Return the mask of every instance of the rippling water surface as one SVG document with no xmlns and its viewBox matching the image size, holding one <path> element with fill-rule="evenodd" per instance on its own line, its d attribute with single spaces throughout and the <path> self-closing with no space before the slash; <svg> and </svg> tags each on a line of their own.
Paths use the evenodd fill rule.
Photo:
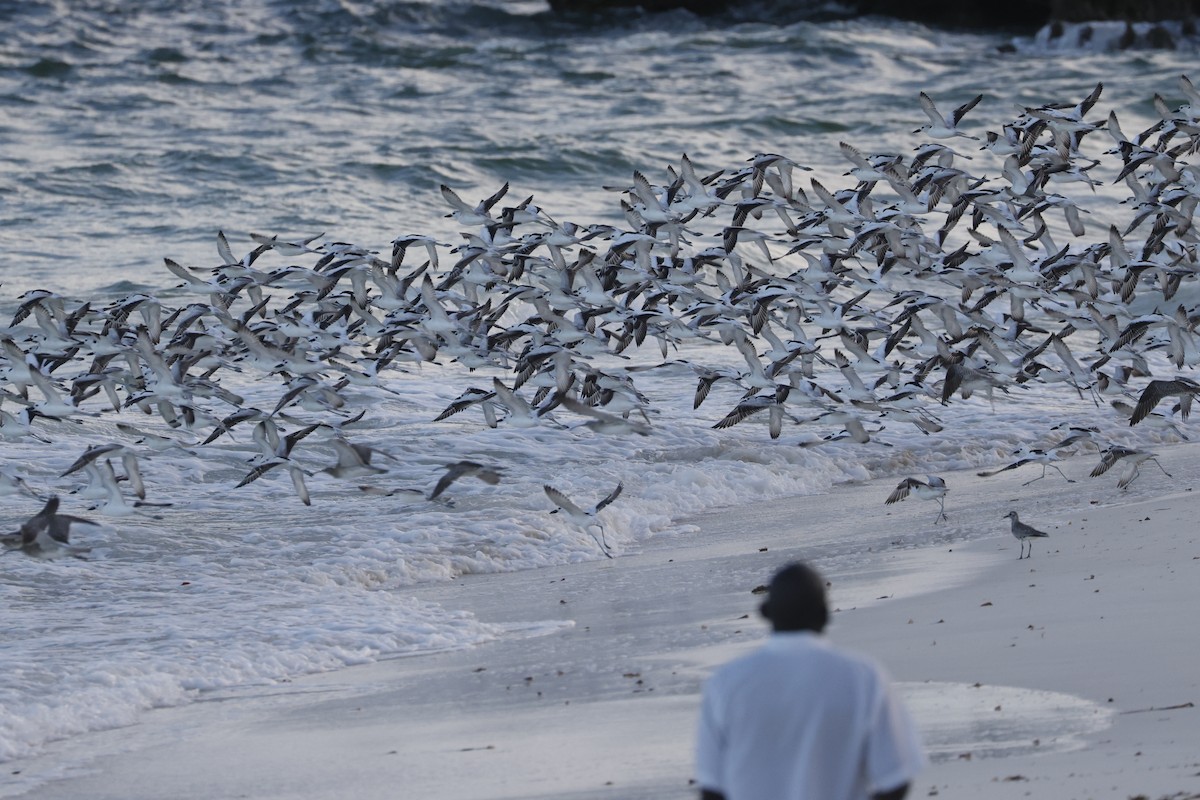
<svg viewBox="0 0 1200 800">
<path fill-rule="evenodd" d="M 756 152 L 783 153 L 832 185 L 847 185 L 839 140 L 873 151 L 911 152 L 924 119 L 916 95 L 926 90 L 946 111 L 982 92 L 969 120 L 976 135 L 1014 117 L 1016 106 L 1078 101 L 1104 79 L 1103 106 L 1117 108 L 1128 133 L 1154 120 L 1153 93 L 1171 94 L 1195 53 L 1052 51 L 1009 35 L 949 32 L 885 20 L 699 19 L 690 15 L 554 17 L 540 2 L 290 2 L 261 0 L 202 3 L 0 0 L 0 312 L 11 319 L 25 292 L 42 288 L 98 307 L 142 291 L 176 308 L 197 297 L 162 264 L 218 265 L 217 231 L 224 231 L 239 258 L 255 246 L 250 233 L 357 243 L 388 257 L 394 237 L 419 232 L 458 245 L 460 231 L 437 187 L 446 183 L 472 203 L 510 182 L 509 203 L 529 196 L 559 222 L 624 224 L 618 195 L 638 169 L 660 184 L 685 152 L 702 172 L 739 168 Z M 651 436 L 600 436 L 585 429 L 486 427 L 477 408 L 436 424 L 432 418 L 468 384 L 488 386 L 491 378 L 445 363 L 400 369 L 382 386 L 351 387 L 352 406 L 369 413 L 345 432 L 397 458 L 372 480 L 340 481 L 318 471 L 335 459 L 327 436 L 306 452 L 313 506 L 299 504 L 286 475 L 271 475 L 234 491 L 256 447 L 241 430 L 194 455 L 207 431 L 175 431 L 137 411 L 36 426 L 48 443 L 19 436 L 6 443 L 5 470 L 21 474 L 36 492 L 61 494 L 66 509 L 104 522 L 74 536 L 93 547 L 89 562 L 0 556 L 0 761 L 38 753 L 50 740 L 133 721 L 147 707 L 185 702 L 206 688 L 282 678 L 403 652 L 460 645 L 506 634 L 505 629 L 405 598 L 403 587 L 475 571 L 523 569 L 602 556 L 592 536 L 550 510 L 540 485 L 550 481 L 590 504 L 623 481 L 625 494 L 605 512 L 605 536 L 619 554 L 659 535 L 681 535 L 672 520 L 708 507 L 820 490 L 844 480 L 995 463 L 1036 431 L 1080 418 L 1070 393 L 1034 389 L 1018 404 L 977 400 L 944 411 L 951 437 L 889 429 L 891 447 L 772 443 L 761 424 L 711 429 L 739 393 L 718 389 L 699 415 L 690 408 L 695 376 L 683 366 L 639 382 L 657 410 Z M 81 474 L 61 475 L 86 447 L 115 440 L 138 450 L 151 500 L 173 504 L 111 519 L 86 511 Z M 459 458 L 503 465 L 506 477 L 495 487 L 464 478 L 450 493 L 454 505 L 358 493 L 355 483 L 428 491 L 448 462 Z M 280 389 L 249 372 L 221 377 L 248 405 L 273 406 Z M 113 426 L 119 420 L 179 438 L 176 446 L 158 450 Z M 5 498 L 4 524 L 15 529 L 41 502 L 17 493 Z M 268 254 L 272 270 L 290 259 Z"/>
</svg>

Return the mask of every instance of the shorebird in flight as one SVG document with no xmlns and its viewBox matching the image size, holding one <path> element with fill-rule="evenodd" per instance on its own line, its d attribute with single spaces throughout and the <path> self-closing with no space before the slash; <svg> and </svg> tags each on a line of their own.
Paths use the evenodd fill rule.
<svg viewBox="0 0 1200 800">
<path fill-rule="evenodd" d="M 58 496 L 51 496 L 41 510 L 23 524 L 17 532 L 0 536 L 0 544 L 9 549 L 19 549 L 27 555 L 37 558 L 50 559 L 65 555 L 85 560 L 84 556 L 91 548 L 71 546 L 69 542 L 69 531 L 73 523 L 96 525 L 93 521 L 84 518 L 58 513 L 59 501 Z"/>
<path fill-rule="evenodd" d="M 1089 477 L 1097 477 L 1103 474 L 1117 464 L 1124 462 L 1125 468 L 1116 486 L 1121 489 L 1126 489 L 1138 475 L 1138 468 L 1140 464 L 1152 460 L 1168 477 L 1172 477 L 1158 461 L 1155 453 L 1147 451 L 1123 447 L 1114 445 L 1105 450 L 1101 462 L 1090 472 Z"/>
<path fill-rule="evenodd" d="M 890 505 L 905 499 L 911 494 L 918 499 L 927 500 L 937 500 L 939 504 L 939 513 L 935 520 L 935 524 L 940 521 L 949 519 L 944 510 L 944 498 L 948 491 L 944 479 L 938 476 L 928 475 L 926 482 L 914 477 L 908 477 L 901 481 L 885 501 L 885 505 Z"/>
<path fill-rule="evenodd" d="M 1052 462 L 1060 458 L 1054 450 L 1029 449 L 1016 452 L 1021 456 L 1017 460 L 1003 467 L 990 471 L 982 471 L 975 473 L 980 477 L 990 477 L 1005 471 L 1011 470 L 1030 463 L 1042 464 L 1043 470 L 1041 475 L 1022 484 L 1027 485 L 1045 477 L 1047 468 L 1054 468 L 1068 482 L 1075 482 L 1074 480 L 1066 476 L 1058 466 Z"/>
<path fill-rule="evenodd" d="M 593 536 L 604 553 L 609 559 L 613 557 L 604 538 L 604 530 L 602 525 L 594 520 L 596 515 L 602 510 L 618 498 L 623 490 L 623 483 L 618 483 L 614 490 L 590 509 L 584 511 L 558 489 L 549 485 L 544 485 L 544 491 L 549 499 L 558 507 L 550 513 L 563 511 L 574 521 L 590 533 L 593 525 L 600 529 L 600 537 Z"/>
<path fill-rule="evenodd" d="M 458 478 L 466 476 L 473 476 L 491 485 L 497 484 L 501 478 L 501 468 L 495 467 L 490 467 L 471 461 L 463 460 L 446 465 L 446 470 L 428 496 L 428 500 L 435 500 Z"/>
<path fill-rule="evenodd" d="M 1189 413 L 1192 399 L 1200 390 L 1200 384 L 1188 378 L 1178 377 L 1170 380 L 1153 380 L 1149 382 L 1141 394 L 1130 418 L 1130 426 L 1136 425 L 1141 421 L 1165 398 L 1169 396 L 1179 396 L 1179 404 L 1180 416 L 1185 421 Z"/>
<path fill-rule="evenodd" d="M 981 94 L 960 106 L 953 111 L 948 122 L 938 110 L 934 102 L 923 90 L 919 95 L 920 102 L 922 109 L 929 118 L 931 122 L 915 130 L 914 133 L 924 132 L 931 137 L 937 139 L 945 139 L 959 137 L 974 139 L 979 138 L 960 131 L 957 127 L 962 117 L 983 99 Z"/>
</svg>

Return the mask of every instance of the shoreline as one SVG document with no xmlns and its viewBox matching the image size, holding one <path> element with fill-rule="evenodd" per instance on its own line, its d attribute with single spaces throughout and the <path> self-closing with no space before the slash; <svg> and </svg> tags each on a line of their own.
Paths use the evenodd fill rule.
<svg viewBox="0 0 1200 800">
<path fill-rule="evenodd" d="M 72 797 L 294 797 L 391 797 L 401 784 L 409 797 L 688 798 L 693 727 L 700 683 L 712 667 L 755 645 L 765 634 L 752 590 L 785 561 L 822 552 L 816 562 L 832 583 L 830 639 L 878 659 L 900 685 L 936 758 L 914 785 L 912 796 L 1048 797 L 1200 796 L 1200 758 L 1192 754 L 1200 681 L 1192 667 L 1198 625 L 1187 616 L 1200 596 L 1200 543 L 1190 523 L 1200 512 L 1188 444 L 1159 450 L 1174 480 L 1146 474 L 1121 498 L 1107 481 L 1068 485 L 1053 475 L 1024 487 L 1032 471 L 979 479 L 969 472 L 947 473 L 949 524 L 930 526 L 937 506 L 912 499 L 885 509 L 890 479 L 837 487 L 829 493 L 726 510 L 683 522 L 684 533 L 654 537 L 638 555 L 525 572 L 469 576 L 446 584 L 413 587 L 412 595 L 510 626 L 515 634 L 477 647 L 387 660 L 268 686 L 213 693 L 193 705 L 154 711 L 132 727 L 57 742 L 40 758 L 9 763 L 31 782 L 53 774 L 61 753 L 94 760 L 16 796 L 42 800 Z M 1027 561 L 1016 560 L 1017 545 L 1001 515 L 1015 498 L 1028 521 L 1050 532 Z M 813 530 L 804 543 L 795 541 L 797 524 Z M 863 550 L 871 539 L 900 545 Z"/>
</svg>

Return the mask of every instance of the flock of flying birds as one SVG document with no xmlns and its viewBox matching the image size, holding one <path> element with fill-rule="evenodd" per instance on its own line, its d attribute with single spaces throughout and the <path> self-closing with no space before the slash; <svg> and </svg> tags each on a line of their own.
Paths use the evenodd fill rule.
<svg viewBox="0 0 1200 800">
<path fill-rule="evenodd" d="M 1200 385 L 1185 375 L 1153 375 L 1150 362 L 1187 372 L 1200 362 L 1195 212 L 1200 195 L 1200 168 L 1187 162 L 1200 146 L 1200 94 L 1185 75 L 1177 82 L 1185 102 L 1175 107 L 1156 94 L 1154 124 L 1130 138 L 1114 113 L 1097 113 L 1100 84 L 1079 102 L 1027 108 L 999 130 L 977 137 L 964 126 L 980 96 L 944 116 L 923 92 L 924 140 L 912 153 L 868 153 L 842 142 L 848 168 L 840 189 L 803 174 L 808 168 L 780 154 L 757 154 L 740 167 L 702 175 L 685 154 L 658 185 L 640 172 L 617 188 L 624 225 L 559 223 L 529 198 L 508 205 L 508 184 L 475 205 L 442 185 L 450 216 L 464 228 L 457 245 L 418 234 L 397 237 L 388 256 L 348 243 L 259 236 L 243 256 L 219 232 L 216 267 L 164 263 L 194 300 L 174 307 L 145 292 L 102 305 L 39 290 L 26 293 L 0 343 L 0 424 L 4 440 L 50 442 L 52 422 L 119 418 L 112 442 L 89 448 L 59 479 L 79 472 L 89 480 L 73 497 L 95 500 L 101 514 L 128 514 L 147 503 L 138 460 L 173 446 L 201 457 L 239 425 L 251 428 L 250 462 L 238 488 L 280 470 L 288 472 L 300 501 L 312 502 L 304 480 L 320 472 L 345 480 L 384 472 L 385 450 L 352 439 L 357 385 L 394 393 L 406 370 L 426 362 L 459 365 L 464 391 L 435 420 L 476 409 L 491 428 L 578 424 L 605 435 L 649 436 L 655 409 L 636 383 L 643 372 L 673 370 L 695 379 L 695 410 L 722 380 L 743 393 L 713 428 L 764 419 L 772 439 L 797 426 L 809 426 L 805 447 L 839 439 L 868 444 L 888 425 L 910 423 L 926 434 L 942 430 L 936 409 L 979 392 L 992 400 L 1031 384 L 1058 384 L 1087 404 L 1108 404 L 1138 423 L 1177 429 Z M 59 513 L 56 493 L 34 493 L 22 475 L 3 472 L 0 492 L 36 494 L 47 506 L 3 542 L 30 555 L 76 554 L 67 532 L 84 518 Z M 406 490 L 437 503 L 455 479 L 502 480 L 502 467 L 461 460 L 450 464 L 429 493 Z M 1107 184 L 1128 187 L 1128 196 L 1100 223 L 1073 198 Z M 1154 454 L 1107 445 L 1096 475 L 1122 462 L 1124 487 Z M 228 374 L 278 388 L 275 403 L 255 408 L 221 381 Z M 588 529 L 621 488 L 587 511 L 547 484 L 546 499 Z M 945 497 L 945 482 L 909 478 L 887 500 Z M 1053 461 L 1065 444 L 1021 453 L 1006 469 Z M 133 413 L 158 417 L 161 436 L 128 423 Z M 702 342 L 735 356 L 698 364 Z M 972 174 L 988 159 L 999 166 L 994 175 Z M 1170 397 L 1179 415 L 1158 409 Z M 1098 436 L 1080 427 L 1067 438 Z"/>
</svg>

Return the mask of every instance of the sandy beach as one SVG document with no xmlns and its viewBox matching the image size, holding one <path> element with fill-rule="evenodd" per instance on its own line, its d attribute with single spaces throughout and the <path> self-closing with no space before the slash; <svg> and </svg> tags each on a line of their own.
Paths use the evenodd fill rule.
<svg viewBox="0 0 1200 800">
<path fill-rule="evenodd" d="M 1114 475 L 1068 483 L 1053 472 L 1025 487 L 1040 467 L 1029 466 L 986 479 L 969 472 L 947 473 L 949 522 L 934 526 L 936 504 L 914 500 L 884 506 L 894 480 L 840 486 L 828 494 L 736 508 L 692 520 L 620 559 L 508 574 L 470 576 L 413 590 L 414 595 L 510 628 L 511 636 L 476 647 L 375 663 L 279 684 L 212 693 L 191 706 L 155 711 L 135 726 L 58 742 L 42 757 L 6 764 L 10 780 L 0 796 L 34 798 L 479 798 L 688 798 L 696 794 L 689 782 L 693 729 L 701 682 L 714 666 L 751 647 L 765 635 L 753 590 L 789 559 L 804 559 L 819 540 L 835 612 L 830 638 L 882 661 L 909 701 L 932 759 L 910 796 L 997 798 L 1200 798 L 1200 628 L 1200 558 L 1198 474 L 1192 446 L 1159 449 L 1168 477 L 1148 463 L 1128 492 L 1116 490 Z M 1049 533 L 1023 561 L 1003 515 L 1010 509 Z M 1063 464 L 1068 475 L 1085 476 L 1097 457 L 1085 454 Z"/>
</svg>

